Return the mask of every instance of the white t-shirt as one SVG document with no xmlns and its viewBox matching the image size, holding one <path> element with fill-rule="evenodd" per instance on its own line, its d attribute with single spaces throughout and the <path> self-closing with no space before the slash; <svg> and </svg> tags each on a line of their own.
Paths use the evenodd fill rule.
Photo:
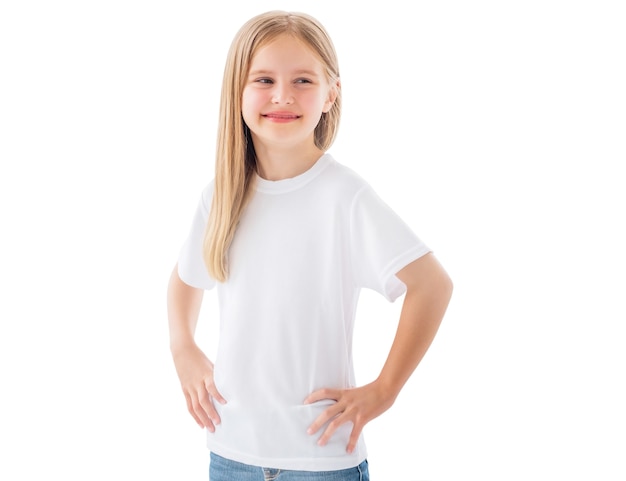
<svg viewBox="0 0 626 481">
<path fill-rule="evenodd" d="M 202 243 L 213 194 L 213 181 L 204 190 L 189 236 L 180 253 L 178 264 L 179 277 L 190 286 L 207 289 L 217 286 L 220 311 L 220 336 L 215 362 L 214 381 L 228 404 L 215 403 L 222 421 L 214 433 L 207 432 L 207 443 L 210 450 L 221 456 L 247 464 L 280 469 L 319 471 L 344 469 L 359 465 L 367 456 L 362 435 L 352 455 L 345 452 L 352 424 L 341 426 L 326 446 L 317 446 L 317 440 L 323 431 L 308 436 L 306 429 L 333 401 L 322 401 L 308 406 L 302 403 L 310 393 L 321 388 L 347 388 L 355 386 L 352 353 L 353 326 L 360 288 L 371 288 L 392 302 L 406 291 L 406 287 L 394 274 L 430 250 L 395 213 L 383 202 L 360 176 L 325 153 L 307 172 L 290 179 L 270 181 L 257 177 L 254 193 L 242 216 L 229 252 L 229 277 L 225 283 L 218 283 L 208 276 L 202 256 Z"/>
</svg>

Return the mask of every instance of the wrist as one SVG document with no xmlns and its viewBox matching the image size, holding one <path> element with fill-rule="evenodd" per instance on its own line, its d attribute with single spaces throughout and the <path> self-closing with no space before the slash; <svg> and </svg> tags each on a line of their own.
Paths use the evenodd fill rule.
<svg viewBox="0 0 626 481">
<path fill-rule="evenodd" d="M 198 347 L 193 337 L 194 336 L 179 336 L 170 339 L 170 351 L 173 357 L 175 357 L 180 354 L 196 348 Z"/>
<path fill-rule="evenodd" d="M 374 385 L 378 393 L 378 397 L 388 406 L 391 406 L 395 401 L 399 393 L 399 390 L 394 383 L 391 382 L 382 376 L 379 376 L 372 384 Z"/>
</svg>

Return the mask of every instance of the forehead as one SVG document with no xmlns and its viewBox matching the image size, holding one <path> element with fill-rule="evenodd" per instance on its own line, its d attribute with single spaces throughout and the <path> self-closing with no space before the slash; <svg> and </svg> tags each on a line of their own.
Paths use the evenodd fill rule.
<svg viewBox="0 0 626 481">
<path fill-rule="evenodd" d="M 316 69 L 322 70 L 324 66 L 320 57 L 311 47 L 302 40 L 292 35 L 286 34 L 281 34 L 258 47 L 251 60 L 251 69 L 261 68 L 268 69 L 275 65 L 276 68 L 290 66 L 295 69 L 301 68 Z"/>
</svg>

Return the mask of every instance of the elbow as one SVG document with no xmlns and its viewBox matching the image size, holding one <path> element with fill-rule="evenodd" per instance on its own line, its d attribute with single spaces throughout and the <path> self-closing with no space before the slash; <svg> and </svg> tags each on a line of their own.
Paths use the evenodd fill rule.
<svg viewBox="0 0 626 481">
<path fill-rule="evenodd" d="M 452 294 L 454 290 L 454 284 L 452 280 L 448 274 L 444 272 L 444 277 L 441 282 L 442 284 L 441 288 L 444 293 L 444 295 L 447 299 L 449 303 L 452 296 Z"/>
<path fill-rule="evenodd" d="M 449 275 L 444 270 L 439 275 L 432 279 L 429 287 L 426 291 L 427 295 L 432 301 L 434 305 L 438 305 L 440 309 L 444 312 L 446 311 L 450 302 L 454 289 L 454 285 Z"/>
</svg>

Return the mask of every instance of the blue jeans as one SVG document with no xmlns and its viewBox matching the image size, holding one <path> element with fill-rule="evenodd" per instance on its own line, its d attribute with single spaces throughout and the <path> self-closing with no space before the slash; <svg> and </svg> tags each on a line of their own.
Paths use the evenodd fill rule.
<svg viewBox="0 0 626 481">
<path fill-rule="evenodd" d="M 211 452 L 210 459 L 209 480 L 212 481 L 369 481 L 368 464 L 366 460 L 357 467 L 333 471 L 299 471 L 264 468 L 244 464 L 224 458 Z"/>
</svg>

